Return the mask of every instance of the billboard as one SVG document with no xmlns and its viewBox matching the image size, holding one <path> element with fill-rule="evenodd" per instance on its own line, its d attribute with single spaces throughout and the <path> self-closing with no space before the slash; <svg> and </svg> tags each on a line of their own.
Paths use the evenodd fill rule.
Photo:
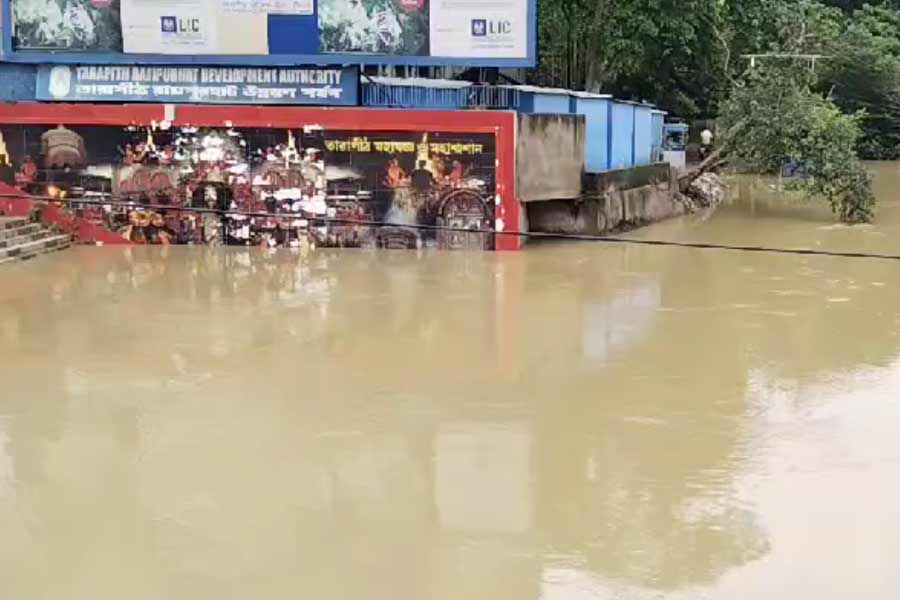
<svg viewBox="0 0 900 600">
<path fill-rule="evenodd" d="M 524 67 L 535 64 L 536 0 L 2 0 L 5 22 L 4 49 L 11 61 L 63 63 L 190 63 L 202 61 L 211 64 L 383 64 Z"/>
<path fill-rule="evenodd" d="M 299 248 L 303 246 L 414 249 L 492 249 L 494 245 L 496 194 L 496 135 L 486 133 L 378 130 L 374 131 L 336 130 L 298 126 L 292 129 L 160 125 L 148 127 L 58 125 L 0 125 L 0 143 L 5 143 L 10 166 L 7 183 L 31 194 L 69 199 L 80 216 L 136 242 L 150 244 L 226 245 Z"/>
</svg>

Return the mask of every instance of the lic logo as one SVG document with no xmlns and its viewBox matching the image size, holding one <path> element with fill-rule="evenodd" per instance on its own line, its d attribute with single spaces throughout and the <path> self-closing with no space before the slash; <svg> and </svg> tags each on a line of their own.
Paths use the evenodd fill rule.
<svg viewBox="0 0 900 600">
<path fill-rule="evenodd" d="M 508 36 L 512 34 L 512 23 L 508 20 L 499 20 L 473 19 L 471 22 L 471 33 L 473 37 L 489 37 L 494 38 L 504 36 Z"/>
<path fill-rule="evenodd" d="M 171 38 L 177 38 L 190 40 L 199 39 L 201 36 L 201 23 L 199 18 L 181 18 L 173 16 L 161 16 L 161 30 L 164 37 Z"/>
</svg>

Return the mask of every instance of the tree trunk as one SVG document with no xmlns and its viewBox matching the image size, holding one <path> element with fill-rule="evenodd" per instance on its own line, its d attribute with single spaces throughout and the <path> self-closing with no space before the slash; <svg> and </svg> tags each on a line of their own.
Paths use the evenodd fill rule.
<svg viewBox="0 0 900 600">
<path fill-rule="evenodd" d="M 694 181 L 702 175 L 721 165 L 725 162 L 721 158 L 728 145 L 723 144 L 698 165 L 682 174 L 678 178 L 679 190 L 684 194 Z"/>
<path fill-rule="evenodd" d="M 695 180 L 705 173 L 727 162 L 722 158 L 728 149 L 730 140 L 739 135 L 746 125 L 746 121 L 739 121 L 728 130 L 723 137 L 723 140 L 717 149 L 698 165 L 682 174 L 678 178 L 679 189 L 683 194 L 688 189 Z"/>
<path fill-rule="evenodd" d="M 601 92 L 606 80 L 606 66 L 602 57 L 602 44 L 604 40 L 601 34 L 604 22 L 608 17 L 608 9 L 612 0 L 596 0 L 590 26 L 588 30 L 588 43 L 586 47 L 586 56 L 585 91 L 596 93 Z"/>
</svg>

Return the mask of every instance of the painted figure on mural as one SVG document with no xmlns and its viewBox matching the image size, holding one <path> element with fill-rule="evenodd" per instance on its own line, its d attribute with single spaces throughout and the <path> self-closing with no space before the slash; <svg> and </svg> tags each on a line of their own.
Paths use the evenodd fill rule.
<svg viewBox="0 0 900 600">
<path fill-rule="evenodd" d="M 48 169 L 62 169 L 67 166 L 71 168 L 80 168 L 87 164 L 88 158 L 83 136 L 61 124 L 56 127 L 45 132 L 41 136 L 41 144 L 44 166 Z"/>
<path fill-rule="evenodd" d="M 466 174 L 462 164 L 459 160 L 453 160 L 451 170 L 448 176 L 449 181 L 451 185 L 457 186 L 461 184 Z"/>
<path fill-rule="evenodd" d="M 130 144 L 126 144 L 126 145 L 122 152 L 122 165 L 129 166 L 134 165 L 137 161 L 135 152 L 133 146 Z"/>
<path fill-rule="evenodd" d="M 402 167 L 398 158 L 394 157 L 390 161 L 386 170 L 386 173 L 384 181 L 385 185 L 390 188 L 397 188 L 408 184 L 409 180 L 405 172 Z"/>
<path fill-rule="evenodd" d="M 38 171 L 37 163 L 35 163 L 30 155 L 26 155 L 24 159 L 19 172 L 16 176 L 16 181 L 21 187 L 32 183 L 35 181 Z"/>
</svg>

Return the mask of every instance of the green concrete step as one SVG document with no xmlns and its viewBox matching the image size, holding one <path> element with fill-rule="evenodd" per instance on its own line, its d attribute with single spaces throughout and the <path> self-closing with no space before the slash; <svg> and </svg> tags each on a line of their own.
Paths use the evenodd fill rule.
<svg viewBox="0 0 900 600">
<path fill-rule="evenodd" d="M 26 259 L 45 252 L 68 248 L 72 243 L 71 236 L 67 235 L 50 234 L 44 237 L 11 247 L 0 248 L 0 260 L 10 258 Z"/>
<path fill-rule="evenodd" d="M 64 244 L 56 247 L 46 248 L 39 251 L 29 253 L 24 255 L 2 258 L 0 258 L 0 266 L 17 262 L 27 261 L 42 255 L 49 254 L 64 250 L 70 247 L 71 244 Z"/>
<path fill-rule="evenodd" d="M 0 217 L 0 230 L 12 229 L 30 224 L 30 220 L 26 218 L 22 217 Z"/>
<path fill-rule="evenodd" d="M 39 229 L 25 233 L 16 237 L 11 237 L 4 239 L 0 238 L 0 249 L 14 247 L 54 235 L 53 232 Z"/>
<path fill-rule="evenodd" d="M 27 224 L 0 230 L 0 241 L 6 240 L 36 233 L 41 232 L 44 228 L 40 223 L 28 223 Z"/>
</svg>

